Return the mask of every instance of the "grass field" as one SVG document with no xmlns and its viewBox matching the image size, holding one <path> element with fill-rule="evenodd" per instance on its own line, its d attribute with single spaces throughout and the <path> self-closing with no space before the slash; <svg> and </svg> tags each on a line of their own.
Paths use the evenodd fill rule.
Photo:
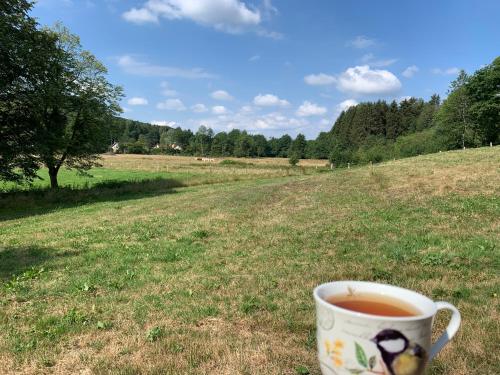
<svg viewBox="0 0 500 375">
<path fill-rule="evenodd" d="M 61 175 L 61 185 L 72 186 L 56 194 L 42 189 L 20 192 L 6 184 L 0 202 L 0 373 L 166 374 L 319 374 L 315 348 L 315 321 L 312 288 L 322 282 L 341 279 L 361 279 L 391 283 L 416 290 L 438 300 L 446 300 L 456 304 L 463 314 L 463 325 L 457 337 L 434 361 L 428 373 L 436 375 L 498 374 L 500 266 L 500 147 L 430 155 L 348 170 L 327 171 L 323 161 L 290 168 L 283 162 L 245 160 L 241 163 L 201 163 L 192 158 L 125 156 L 106 156 L 103 167 L 92 172 L 96 177 L 80 177 L 69 171 Z M 439 314 L 435 331 L 443 330 L 448 318 Z"/>
</svg>

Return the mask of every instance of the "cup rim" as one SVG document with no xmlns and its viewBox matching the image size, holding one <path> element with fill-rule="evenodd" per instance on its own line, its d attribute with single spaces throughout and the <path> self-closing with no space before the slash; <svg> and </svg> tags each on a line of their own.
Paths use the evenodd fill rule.
<svg viewBox="0 0 500 375">
<path fill-rule="evenodd" d="M 314 288 L 313 295 L 316 302 L 329 309 L 349 315 L 365 319 L 378 321 L 407 322 L 423 320 L 431 318 L 436 314 L 437 310 L 435 302 L 426 296 L 412 290 L 388 284 L 367 281 L 347 280 L 339 280 L 320 284 Z M 427 300 L 432 306 L 432 311 L 413 316 L 407 317 L 396 317 L 384 316 L 362 313 L 339 307 L 324 300 L 320 295 L 320 291 L 334 285 L 340 283 L 349 283 L 354 285 L 373 286 L 378 286 L 391 289 L 395 292 L 403 292 L 407 294 L 411 294 L 415 297 Z"/>
</svg>

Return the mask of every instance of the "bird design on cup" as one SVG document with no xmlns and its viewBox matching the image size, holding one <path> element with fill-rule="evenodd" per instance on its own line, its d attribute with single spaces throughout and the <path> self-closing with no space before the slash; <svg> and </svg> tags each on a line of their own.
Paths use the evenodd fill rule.
<svg viewBox="0 0 500 375">
<path fill-rule="evenodd" d="M 377 334 L 371 341 L 375 343 L 382 356 L 382 359 L 390 375 L 419 375 L 423 373 L 427 360 L 427 355 L 424 349 L 418 344 L 410 341 L 399 331 L 392 329 L 384 329 Z"/>
</svg>

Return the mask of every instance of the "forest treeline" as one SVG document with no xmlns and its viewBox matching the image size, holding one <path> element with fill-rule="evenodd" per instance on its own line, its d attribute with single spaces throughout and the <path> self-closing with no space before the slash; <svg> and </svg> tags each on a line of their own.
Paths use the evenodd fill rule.
<svg viewBox="0 0 500 375">
<path fill-rule="evenodd" d="M 302 158 L 328 159 L 337 166 L 374 162 L 466 147 L 476 147 L 500 143 L 500 57 L 470 76 L 462 71 L 450 85 L 449 96 L 443 101 L 436 93 L 427 101 L 415 97 L 388 103 L 382 100 L 357 104 L 342 112 L 337 119 L 329 132 L 322 132 L 313 140 L 307 140 L 301 133 L 294 139 L 286 134 L 278 138 L 272 137 L 268 139 L 261 134 L 252 134 L 235 129 L 229 132 L 214 133 L 212 129 L 202 126 L 195 132 L 188 129 L 153 126 L 135 121 L 117 118 L 113 124 L 110 139 L 120 143 L 120 152 L 131 153 L 158 153 L 223 157 L 287 157 L 292 159 L 292 163 Z"/>
</svg>

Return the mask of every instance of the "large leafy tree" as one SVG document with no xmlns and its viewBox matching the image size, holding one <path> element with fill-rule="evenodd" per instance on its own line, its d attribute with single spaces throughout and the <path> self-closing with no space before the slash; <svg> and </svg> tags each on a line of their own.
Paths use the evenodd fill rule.
<svg viewBox="0 0 500 375">
<path fill-rule="evenodd" d="M 83 50 L 78 37 L 69 33 L 67 29 L 59 25 L 53 30 L 45 29 L 44 33 L 56 39 L 57 43 L 50 60 L 49 73 L 40 90 L 40 95 L 34 103 L 37 124 L 36 151 L 40 160 L 48 169 L 52 188 L 58 188 L 58 172 L 63 165 L 83 172 L 98 164 L 99 154 L 107 141 L 108 131 L 107 127 L 111 120 L 120 110 L 118 103 L 122 90 L 108 82 L 106 78 L 106 69 L 90 52 Z"/>
<path fill-rule="evenodd" d="M 97 164 L 98 154 L 108 141 L 107 125 L 119 110 L 117 103 L 122 90 L 108 83 L 105 77 L 106 69 L 92 54 L 82 49 L 78 38 L 59 25 L 54 30 L 40 29 L 34 19 L 28 15 L 33 3 L 25 0 L 2 0 L 0 4 L 0 178 L 17 181 L 35 179 L 38 168 L 43 164 L 48 168 L 52 187 L 58 187 L 57 174 L 63 165 L 83 171 Z"/>
<path fill-rule="evenodd" d="M 20 0 L 1 0 L 0 5 L 0 179 L 17 181 L 34 179 L 39 165 L 35 144 L 37 137 L 38 116 L 33 104 L 39 102 L 43 84 L 48 80 L 52 73 L 50 68 L 59 70 L 56 61 L 51 61 L 56 48 L 56 36 L 38 30 L 36 21 L 28 15 L 32 5 L 32 1 Z"/>
</svg>

